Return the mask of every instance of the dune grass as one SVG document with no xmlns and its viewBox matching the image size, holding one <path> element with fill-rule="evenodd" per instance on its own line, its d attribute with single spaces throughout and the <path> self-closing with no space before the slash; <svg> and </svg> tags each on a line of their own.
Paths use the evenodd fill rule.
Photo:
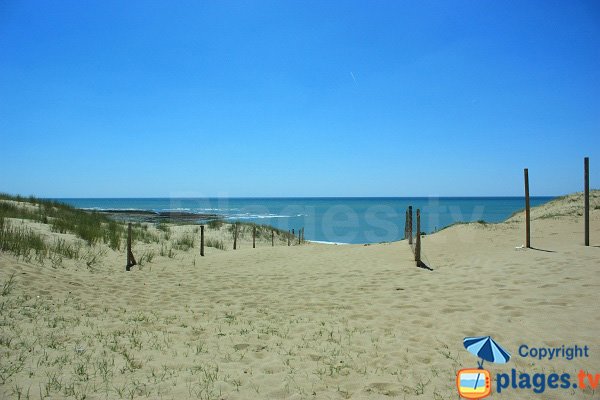
<svg viewBox="0 0 600 400">
<path fill-rule="evenodd" d="M 59 202 L 31 197 L 13 196 L 0 193 L 0 251 L 9 253 L 26 261 L 34 261 L 42 266 L 48 259 L 53 267 L 61 266 L 64 259 L 81 261 L 91 269 L 96 265 L 107 250 L 104 245 L 115 251 L 124 250 L 127 233 L 127 223 L 112 220 L 107 216 L 98 212 L 78 209 Z M 156 229 L 149 229 L 152 224 L 137 222 L 132 224 L 132 242 L 148 244 L 160 243 L 160 250 L 157 255 L 174 258 L 177 251 L 189 251 L 197 245 L 199 226 L 179 234 L 173 228 L 172 224 L 161 222 L 154 225 Z M 298 240 L 290 233 L 270 226 L 247 222 L 225 223 L 221 220 L 212 220 L 207 223 L 209 229 L 224 230 L 232 235 L 237 225 L 239 238 L 251 238 L 253 229 L 256 229 L 256 238 L 265 242 L 270 242 L 272 233 L 279 244 L 286 244 L 289 238 L 295 245 Z M 225 250 L 226 246 L 223 239 L 207 237 L 205 242 L 205 246 Z M 22 219 L 46 225 L 55 235 L 50 235 L 30 224 L 23 224 Z M 140 256 L 139 263 L 151 263 L 156 252 L 147 251 Z M 75 241 L 60 235 L 71 234 L 80 240 Z"/>
<path fill-rule="evenodd" d="M 271 232 L 274 232 L 278 240 L 287 240 L 288 236 L 293 241 L 296 237 L 289 232 L 283 230 L 278 228 L 273 227 L 269 225 L 262 224 L 258 224 L 251 222 L 236 222 L 230 224 L 227 228 L 229 232 L 233 235 L 234 230 L 236 225 L 238 226 L 238 237 L 243 238 L 249 236 L 251 237 L 253 228 L 256 228 L 256 235 L 257 239 L 261 238 L 271 240 Z"/>
<path fill-rule="evenodd" d="M 15 226 L 8 220 L 3 217 L 5 216 L 0 216 L 0 251 L 10 253 L 17 257 L 30 261 L 34 257 L 38 262 L 45 258 L 47 251 L 47 246 L 41 235 L 26 227 L 19 226 Z"/>
<path fill-rule="evenodd" d="M 106 243 L 114 250 L 119 250 L 125 232 L 122 225 L 97 212 L 81 210 L 66 204 L 51 200 L 40 199 L 33 197 L 25 198 L 21 196 L 13 196 L 6 194 L 0 194 L 0 204 L 0 216 L 7 218 L 27 219 L 42 223 L 49 224 L 53 232 L 62 233 L 71 233 L 82 239 L 91 245 L 98 243 Z"/>
<path fill-rule="evenodd" d="M 208 247 L 212 247 L 221 250 L 225 250 L 225 246 L 223 241 L 221 240 L 209 238 L 208 237 L 205 241 L 205 245 Z"/>
<path fill-rule="evenodd" d="M 195 239 L 194 235 L 188 232 L 186 232 L 180 237 L 175 240 L 174 246 L 175 248 L 183 251 L 187 251 L 192 248 L 193 248 L 195 243 Z"/>
<path fill-rule="evenodd" d="M 224 224 L 225 223 L 221 220 L 219 219 L 215 219 L 207 222 L 207 225 L 209 229 L 213 229 L 217 230 L 221 228 Z"/>
<path fill-rule="evenodd" d="M 18 259 L 22 259 L 28 262 L 34 261 L 42 265 L 48 260 L 54 268 L 60 266 L 64 258 L 84 262 L 87 267 L 91 269 L 98 263 L 105 253 L 101 248 L 89 246 L 85 249 L 78 243 L 69 243 L 63 239 L 59 238 L 54 238 L 53 242 L 48 243 L 41 234 L 28 227 L 16 225 L 0 215 L 0 251 L 12 254 Z"/>
<path fill-rule="evenodd" d="M 70 232 L 90 245 L 102 243 L 107 244 L 112 250 L 120 250 L 124 243 L 126 236 L 126 225 L 112 220 L 105 215 L 94 211 L 81 210 L 66 204 L 51 200 L 40 199 L 33 197 L 25 198 L 21 196 L 13 196 L 0 193 L 0 217 L 31 220 L 40 223 L 49 224 L 51 231 L 63 234 Z M 133 223 L 132 230 L 133 240 L 148 243 L 158 243 L 160 239 L 159 235 L 149 230 L 147 224 L 138 223 Z M 170 233 L 169 226 L 159 225 L 157 229 Z"/>
</svg>

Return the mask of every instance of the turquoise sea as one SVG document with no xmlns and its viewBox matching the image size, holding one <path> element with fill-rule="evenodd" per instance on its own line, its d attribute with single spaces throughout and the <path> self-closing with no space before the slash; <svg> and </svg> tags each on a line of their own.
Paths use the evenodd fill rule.
<svg viewBox="0 0 600 400">
<path fill-rule="evenodd" d="M 201 214 L 218 214 L 230 221 L 245 221 L 271 225 L 286 230 L 305 228 L 305 239 L 315 241 L 341 243 L 373 243 L 398 240 L 403 237 L 405 216 L 407 206 L 412 205 L 414 210 L 420 209 L 422 230 L 429 233 L 457 222 L 469 222 L 481 220 L 488 222 L 501 222 L 513 213 L 524 208 L 524 197 L 440 197 L 394 198 L 385 198 L 101 198 L 57 199 L 79 208 L 103 210 L 113 210 L 117 209 L 163 211 L 182 211 Z M 552 199 L 552 197 L 531 197 L 531 206 L 540 205 Z"/>
</svg>

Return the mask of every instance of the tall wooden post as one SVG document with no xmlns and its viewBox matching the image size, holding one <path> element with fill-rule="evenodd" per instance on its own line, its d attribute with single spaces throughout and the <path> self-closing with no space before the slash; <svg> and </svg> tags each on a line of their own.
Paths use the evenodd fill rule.
<svg viewBox="0 0 600 400">
<path fill-rule="evenodd" d="M 589 158 L 585 156 L 584 161 L 584 232 L 584 238 L 585 246 L 589 246 Z"/>
<path fill-rule="evenodd" d="M 271 237 L 272 235 L 271 240 L 272 238 L 272 247 L 274 247 L 274 232 L 273 229 L 271 233 L 272 233 Z"/>
<path fill-rule="evenodd" d="M 132 224 L 128 222 L 128 228 L 127 249 L 127 258 L 126 271 L 130 271 L 131 267 L 137 264 L 132 252 Z"/>
<path fill-rule="evenodd" d="M 415 260 L 417 263 L 421 261 L 421 241 L 420 220 L 420 211 L 418 208 L 416 211 L 416 233 L 415 256 Z"/>
<path fill-rule="evenodd" d="M 408 239 L 408 208 L 407 208 L 405 213 L 404 214 L 404 240 Z"/>
<path fill-rule="evenodd" d="M 234 235 L 233 250 L 236 250 L 237 248 L 237 241 L 238 229 L 238 225 L 239 224 L 235 223 L 234 228 Z"/>
<path fill-rule="evenodd" d="M 409 212 L 408 210 L 409 215 L 408 222 L 408 235 L 409 244 L 412 244 L 413 242 L 413 238 L 412 232 L 413 232 L 412 228 L 413 224 L 413 215 L 412 206 L 409 206 Z"/>
<path fill-rule="evenodd" d="M 531 248 L 530 237 L 530 208 L 529 185 L 528 170 L 526 167 L 524 170 L 525 193 L 525 206 L 526 228 L 526 241 L 525 248 Z"/>
<path fill-rule="evenodd" d="M 256 230 L 256 228 L 254 225 L 253 227 L 253 248 L 255 248 Z"/>
<path fill-rule="evenodd" d="M 288 246 L 290 246 L 290 230 L 288 230 L 288 234 L 287 236 L 288 242 Z"/>
<path fill-rule="evenodd" d="M 200 242 L 200 255 L 203 256 L 204 256 L 204 225 L 201 225 L 200 228 L 201 233 Z"/>
</svg>

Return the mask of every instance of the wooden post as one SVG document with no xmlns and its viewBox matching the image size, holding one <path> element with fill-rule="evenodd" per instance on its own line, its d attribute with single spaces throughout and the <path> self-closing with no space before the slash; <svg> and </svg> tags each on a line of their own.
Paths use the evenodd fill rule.
<svg viewBox="0 0 600 400">
<path fill-rule="evenodd" d="M 201 225 L 200 228 L 201 232 L 200 243 L 200 255 L 203 256 L 204 256 L 204 225 Z"/>
<path fill-rule="evenodd" d="M 530 208 L 529 185 L 528 170 L 526 167 L 524 170 L 525 193 L 525 206 L 526 228 L 526 239 L 525 248 L 531 248 L 530 237 Z"/>
<path fill-rule="evenodd" d="M 288 237 L 287 235 L 288 242 L 288 246 L 290 246 L 290 230 L 288 230 Z"/>
<path fill-rule="evenodd" d="M 418 208 L 416 211 L 416 234 L 415 255 L 415 260 L 417 263 L 421 261 L 421 241 L 420 220 L 420 211 Z"/>
<path fill-rule="evenodd" d="M 585 246 L 589 246 L 589 158 L 585 156 L 584 161 L 584 232 L 584 238 Z"/>
<path fill-rule="evenodd" d="M 132 224 L 128 222 L 128 228 L 127 249 L 127 258 L 126 271 L 130 271 L 131 267 L 137 264 L 132 252 Z"/>
<path fill-rule="evenodd" d="M 272 236 L 271 234 L 272 238 L 271 237 L 272 240 L 272 247 L 274 247 L 274 232 L 272 229 Z"/>
<path fill-rule="evenodd" d="M 299 229 L 298 232 L 298 245 L 302 244 L 301 243 L 301 229 Z"/>
<path fill-rule="evenodd" d="M 413 226 L 412 219 L 413 212 L 412 211 L 412 206 L 409 206 L 409 212 L 408 210 L 409 215 L 408 222 L 408 235 L 409 244 L 413 245 L 411 244 L 413 243 L 412 236 L 413 236 L 412 233 L 413 232 L 412 227 Z"/>
<path fill-rule="evenodd" d="M 256 228 L 257 227 L 253 226 L 253 248 L 255 248 L 255 244 L 256 232 Z"/>
<path fill-rule="evenodd" d="M 236 250 L 237 248 L 237 239 L 238 229 L 238 225 L 239 224 L 235 223 L 234 228 L 234 235 L 233 250 Z"/>
<path fill-rule="evenodd" d="M 305 228 L 303 226 L 301 232 L 301 238 L 303 244 L 305 240 L 304 237 Z"/>
<path fill-rule="evenodd" d="M 405 221 L 404 236 L 405 241 L 408 237 L 408 208 L 405 212 Z"/>
</svg>

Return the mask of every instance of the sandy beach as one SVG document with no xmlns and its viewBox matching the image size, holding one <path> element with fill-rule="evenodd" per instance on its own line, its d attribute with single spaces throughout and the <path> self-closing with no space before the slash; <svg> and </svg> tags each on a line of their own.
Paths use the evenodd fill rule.
<svg viewBox="0 0 600 400">
<path fill-rule="evenodd" d="M 281 238 L 273 248 L 269 237 L 261 237 L 253 250 L 250 235 L 243 236 L 235 252 L 227 226 L 206 230 L 207 238 L 222 240 L 227 250 L 206 247 L 206 257 L 200 257 L 197 240 L 192 248 L 165 255 L 165 246 L 185 234 L 198 237 L 197 227 L 186 225 L 170 226 L 170 239 L 161 243 L 133 243 L 134 255 L 153 254 L 150 260 L 125 272 L 125 250 L 114 251 L 102 244 L 86 250 L 98 255 L 92 266 L 66 259 L 58 266 L 25 261 L 0 252 L 0 378 L 0 399 L 63 399 L 364 399 L 457 399 L 455 376 L 460 368 L 477 368 L 477 358 L 463 349 L 463 337 L 490 335 L 513 355 L 508 365 L 485 364 L 492 375 L 516 371 L 530 373 L 569 373 L 574 378 L 580 370 L 600 374 L 600 318 L 598 311 L 600 251 L 600 192 L 594 191 L 591 198 L 591 247 L 583 246 L 583 201 L 580 192 L 532 209 L 532 249 L 524 249 L 523 212 L 500 224 L 458 224 L 422 238 L 424 261 L 433 271 L 417 268 L 407 242 L 341 246 L 310 243 L 290 246 Z M 492 398 L 518 399 L 599 399 L 599 390 L 546 390 L 541 396 L 530 389 L 514 389 L 492 394 Z M 518 356 L 518 349 L 523 343 L 531 347 L 589 346 L 590 358 L 543 360 Z M 73 243 L 79 240 L 71 234 L 53 233 L 45 224 L 15 220 L 47 235 L 48 241 L 57 236 Z M 164 237 L 153 225 L 148 230 Z"/>
</svg>

